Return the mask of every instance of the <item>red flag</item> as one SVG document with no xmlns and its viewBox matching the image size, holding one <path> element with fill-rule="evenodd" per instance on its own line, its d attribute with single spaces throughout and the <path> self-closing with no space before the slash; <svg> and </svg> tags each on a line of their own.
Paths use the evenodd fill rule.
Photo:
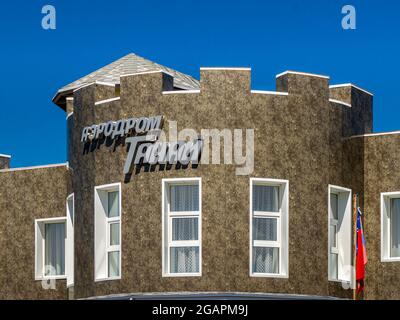
<svg viewBox="0 0 400 320">
<path fill-rule="evenodd" d="M 361 216 L 362 214 L 359 207 L 357 213 L 357 223 L 356 246 L 356 272 L 357 290 L 357 294 L 363 291 L 364 287 L 365 269 L 365 265 L 367 264 L 367 260 L 365 240 L 364 236 Z"/>
</svg>

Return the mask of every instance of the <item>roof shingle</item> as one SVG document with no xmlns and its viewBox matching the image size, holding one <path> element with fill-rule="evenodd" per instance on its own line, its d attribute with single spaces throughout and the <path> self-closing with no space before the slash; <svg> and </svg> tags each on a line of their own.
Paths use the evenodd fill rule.
<svg viewBox="0 0 400 320">
<path fill-rule="evenodd" d="M 119 84 L 121 75 L 138 73 L 152 71 L 164 71 L 170 74 L 174 77 L 174 87 L 185 90 L 192 89 L 198 89 L 200 86 L 199 81 L 190 76 L 143 58 L 135 54 L 131 53 L 123 57 L 65 86 L 58 90 L 58 91 L 53 99 L 53 102 L 64 109 L 65 100 L 66 96 L 70 95 L 72 91 L 80 87 L 97 81 L 110 83 Z"/>
</svg>

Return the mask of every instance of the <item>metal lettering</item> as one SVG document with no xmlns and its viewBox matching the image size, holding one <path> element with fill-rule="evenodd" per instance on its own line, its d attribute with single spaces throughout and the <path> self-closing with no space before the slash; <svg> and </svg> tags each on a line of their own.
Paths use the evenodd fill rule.
<svg viewBox="0 0 400 320">
<path fill-rule="evenodd" d="M 147 127 L 148 119 L 144 117 L 137 119 L 137 123 L 136 128 L 135 127 L 137 133 L 141 133 L 145 132 Z"/>
<path fill-rule="evenodd" d="M 161 124 L 162 116 L 155 116 L 157 117 L 152 117 L 148 118 L 146 130 L 147 131 L 156 129 L 160 129 Z"/>
<path fill-rule="evenodd" d="M 125 135 L 128 135 L 130 132 L 135 126 L 136 122 L 136 118 L 131 118 L 126 120 L 125 131 Z"/>
<path fill-rule="evenodd" d="M 98 139 L 103 132 L 104 134 L 104 130 L 106 125 L 105 123 L 102 123 L 97 126 L 96 136 L 95 134 L 95 139 Z"/>
<path fill-rule="evenodd" d="M 81 141 L 82 142 L 86 142 L 86 141 L 88 137 L 88 131 L 90 127 L 85 127 L 82 132 Z"/>
<path fill-rule="evenodd" d="M 116 122 L 112 136 L 112 140 L 113 139 L 117 136 L 124 136 L 125 132 L 125 124 L 126 124 L 125 120 L 120 120 Z"/>
<path fill-rule="evenodd" d="M 110 122 L 106 122 L 108 123 L 106 124 L 104 133 L 106 137 L 110 136 L 113 132 L 114 131 L 115 123 L 112 121 L 108 121 Z"/>
</svg>

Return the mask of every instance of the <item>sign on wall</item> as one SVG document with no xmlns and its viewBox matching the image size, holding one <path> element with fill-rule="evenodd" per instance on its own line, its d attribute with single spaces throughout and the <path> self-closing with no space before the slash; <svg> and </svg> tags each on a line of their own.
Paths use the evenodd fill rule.
<svg viewBox="0 0 400 320">
<path fill-rule="evenodd" d="M 81 142 L 86 143 L 91 143 L 104 137 L 114 139 L 125 137 L 125 142 L 130 146 L 123 170 L 124 174 L 129 174 L 132 168 L 132 164 L 138 165 L 145 164 L 178 164 L 186 165 L 191 162 L 194 164 L 198 164 L 203 144 L 203 140 L 199 137 L 198 139 L 190 141 L 180 141 L 170 142 L 158 141 L 162 130 L 163 120 L 163 116 L 155 116 L 151 117 L 145 117 L 124 119 L 97 124 L 85 127 L 82 132 L 81 138 Z"/>
</svg>

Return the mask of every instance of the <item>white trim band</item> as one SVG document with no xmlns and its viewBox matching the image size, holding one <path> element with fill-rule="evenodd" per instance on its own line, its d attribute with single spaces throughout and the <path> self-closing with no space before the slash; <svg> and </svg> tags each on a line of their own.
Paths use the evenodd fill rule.
<svg viewBox="0 0 400 320">
<path fill-rule="evenodd" d="M 354 136 L 348 137 L 347 139 L 357 138 L 361 138 L 366 137 L 366 138 L 370 137 L 387 136 L 398 134 L 400 134 L 400 130 L 398 131 L 385 132 L 375 133 L 371 133 L 361 134 Z"/>
<path fill-rule="evenodd" d="M 191 90 L 180 90 L 168 91 L 164 91 L 161 93 L 165 95 L 174 94 L 187 94 L 196 93 L 200 93 L 200 90 L 198 89 L 195 89 Z"/>
<path fill-rule="evenodd" d="M 110 102 L 116 101 L 120 100 L 120 97 L 113 97 L 115 98 L 111 98 L 95 102 L 95 106 L 103 104 Z"/>
<path fill-rule="evenodd" d="M 0 153 L 0 157 L 7 158 L 11 158 L 11 155 L 1 154 Z"/>
<path fill-rule="evenodd" d="M 49 168 L 58 167 L 67 166 L 67 163 L 62 163 L 64 164 L 53 164 L 49 165 L 35 166 L 28 167 L 14 168 L 4 169 L 0 170 L 0 172 L 5 172 L 20 171 L 29 170 L 40 169 Z"/>
<path fill-rule="evenodd" d="M 249 67 L 201 67 L 200 70 L 224 70 L 241 71 L 251 71 L 251 68 Z"/>
<path fill-rule="evenodd" d="M 349 139 L 351 138 L 368 137 L 382 136 L 387 135 L 393 135 L 400 134 L 400 131 L 393 131 L 391 132 L 375 133 L 364 134 L 360 135 L 350 136 Z"/>
<path fill-rule="evenodd" d="M 256 94 L 273 95 L 275 95 L 288 96 L 288 92 L 283 92 L 269 91 L 255 90 L 251 90 L 251 93 Z"/>
<path fill-rule="evenodd" d="M 355 88 L 368 94 L 372 96 L 374 95 L 370 92 L 355 85 L 351 83 L 344 83 L 346 84 L 341 84 L 333 85 L 329 86 L 330 90 L 332 88 L 337 88 L 350 86 Z"/>
<path fill-rule="evenodd" d="M 101 85 L 115 87 L 116 84 L 114 83 L 108 82 L 98 81 L 93 82 L 96 84 L 100 84 Z"/>
<path fill-rule="evenodd" d="M 321 75 L 310 73 L 301 72 L 291 71 L 286 71 L 281 73 L 277 75 L 276 74 L 276 78 L 278 78 L 287 74 L 293 74 L 297 75 L 310 76 L 317 77 L 325 79 L 330 79 L 330 77 L 329 76 Z"/>
<path fill-rule="evenodd" d="M 346 103 L 342 101 L 334 99 L 329 99 L 329 102 L 340 104 L 341 104 L 348 107 L 352 107 L 351 104 Z"/>
</svg>

